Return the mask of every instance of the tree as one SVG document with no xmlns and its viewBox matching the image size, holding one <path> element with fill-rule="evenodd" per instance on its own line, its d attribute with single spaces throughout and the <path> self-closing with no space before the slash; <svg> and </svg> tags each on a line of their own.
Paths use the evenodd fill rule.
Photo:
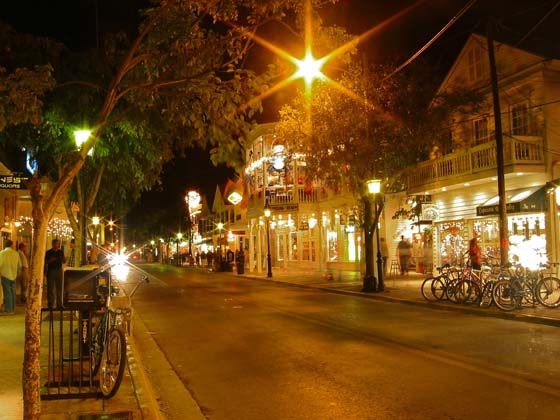
<svg viewBox="0 0 560 420">
<path fill-rule="evenodd" d="M 382 202 L 376 205 L 375 217 L 372 217 L 371 202 L 365 187 L 366 180 L 373 178 L 382 179 L 384 192 L 405 190 L 406 186 L 405 168 L 427 158 L 435 146 L 444 149 L 449 141 L 449 132 L 447 128 L 451 122 L 452 111 L 463 112 L 479 104 L 480 98 L 472 92 L 453 92 L 434 98 L 435 87 L 433 73 L 429 67 L 417 65 L 397 74 L 393 74 L 394 65 L 353 60 L 339 73 L 338 87 L 329 82 L 317 82 L 311 96 L 301 95 L 290 105 L 284 107 L 280 113 L 279 132 L 290 145 L 291 152 L 305 155 L 307 173 L 315 174 L 332 187 L 344 185 L 362 202 L 364 211 L 363 219 L 366 266 L 364 289 L 372 288 L 367 279 L 373 278 L 373 248 L 372 241 L 381 211 Z"/>
<path fill-rule="evenodd" d="M 192 145 L 211 148 L 214 162 L 227 161 L 238 167 L 243 161 L 243 139 L 251 127 L 251 119 L 260 109 L 259 102 L 253 99 L 264 91 L 271 80 L 271 73 L 256 74 L 244 65 L 252 44 L 251 35 L 268 22 L 284 18 L 287 10 L 298 11 L 303 5 L 300 0 L 218 0 L 214 1 L 154 0 L 153 7 L 143 12 L 144 19 L 135 38 L 130 43 L 126 37 L 115 38 L 114 50 L 106 50 L 106 58 L 114 66 L 109 77 L 99 77 L 95 82 L 78 80 L 73 83 L 84 91 L 89 88 L 102 93 L 99 105 L 86 94 L 73 107 L 77 115 L 70 115 L 69 124 L 64 124 L 63 112 L 55 112 L 49 120 L 61 122 L 49 126 L 51 142 L 38 143 L 34 151 L 39 161 L 39 170 L 33 175 L 29 187 L 32 198 L 32 210 L 35 236 L 33 241 L 31 280 L 25 323 L 26 333 L 23 375 L 24 417 L 37 420 L 40 416 L 39 368 L 42 280 L 47 234 L 47 221 L 55 206 L 66 196 L 92 149 L 106 142 L 112 146 L 120 139 L 110 137 L 111 130 L 134 113 L 148 121 L 156 117 L 162 130 L 157 137 L 146 136 L 152 142 L 159 143 L 162 159 L 166 150 L 181 150 Z M 90 124 L 93 133 L 78 151 L 74 149 L 68 126 L 81 124 L 80 117 Z M 49 176 L 54 182 L 46 192 L 41 188 L 41 176 Z M 71 82 L 66 82 L 60 89 L 72 86 Z M 313 1 L 318 6 L 326 1 Z"/>
</svg>

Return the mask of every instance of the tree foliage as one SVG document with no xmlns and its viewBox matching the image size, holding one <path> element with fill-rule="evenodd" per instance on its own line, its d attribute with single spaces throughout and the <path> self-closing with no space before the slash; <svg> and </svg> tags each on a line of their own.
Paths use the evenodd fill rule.
<svg viewBox="0 0 560 420">
<path fill-rule="evenodd" d="M 241 166 L 243 159 L 243 140 L 251 127 L 253 118 L 260 109 L 260 103 L 254 99 L 269 87 L 275 74 L 271 71 L 258 75 L 245 65 L 252 43 L 251 35 L 268 22 L 283 19 L 288 11 L 300 12 L 305 3 L 300 0 L 154 0 L 151 8 L 143 12 L 144 19 L 136 35 L 129 37 L 122 33 L 107 39 L 94 59 L 74 62 L 75 66 L 66 66 L 68 51 L 60 50 L 58 55 L 50 49 L 38 49 L 41 60 L 48 56 L 56 73 L 57 84 L 44 111 L 44 123 L 38 128 L 23 125 L 19 133 L 39 162 L 39 168 L 29 185 L 32 201 L 35 236 L 32 248 L 31 278 L 26 316 L 26 334 L 23 377 L 25 418 L 40 418 L 39 371 L 41 304 L 43 272 L 48 217 L 56 206 L 69 192 L 74 180 L 86 162 L 108 169 L 117 156 L 126 157 L 138 152 L 137 161 L 129 160 L 123 166 L 132 182 L 137 180 L 144 165 L 158 168 L 158 162 L 163 161 L 174 151 L 184 150 L 193 145 L 212 148 L 214 162 L 226 161 L 233 166 Z M 79 151 L 74 147 L 72 131 L 86 125 L 91 128 L 92 134 Z M 47 176 L 54 181 L 46 194 L 40 181 L 40 176 Z M 114 182 L 115 194 L 126 185 Z M 315 0 L 312 4 L 317 5 L 336 0 Z M 95 158 L 89 159 L 88 154 L 93 148 Z M 19 118 L 15 122 L 34 121 Z M 146 183 L 154 179 L 140 179 Z"/>
<path fill-rule="evenodd" d="M 329 81 L 316 83 L 312 97 L 301 95 L 294 102 L 281 110 L 279 129 L 284 138 L 289 141 L 293 152 L 305 154 L 308 172 L 316 174 L 331 185 L 346 183 L 358 197 L 364 194 L 364 182 L 374 177 L 384 179 L 384 191 L 401 190 L 406 187 L 402 172 L 406 167 L 428 158 L 434 147 L 446 148 L 450 140 L 448 128 L 454 111 L 465 112 L 472 107 L 476 107 L 480 99 L 472 92 L 453 92 L 434 98 L 433 72 L 426 66 L 417 66 L 391 76 L 394 65 L 355 61 L 341 72 L 338 82 L 344 89 L 333 86 Z"/>
<path fill-rule="evenodd" d="M 19 35 L 8 25 L 0 21 L 0 39 L 1 43 L 0 53 L 0 132 L 9 127 L 24 123 L 39 124 L 42 118 L 43 95 L 54 86 L 53 67 L 48 61 L 37 60 L 37 56 L 42 52 L 57 50 L 60 45 L 45 38 Z"/>
</svg>

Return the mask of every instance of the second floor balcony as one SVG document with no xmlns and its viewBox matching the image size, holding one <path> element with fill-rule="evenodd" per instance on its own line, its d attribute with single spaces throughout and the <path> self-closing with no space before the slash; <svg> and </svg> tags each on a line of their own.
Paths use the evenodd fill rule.
<svg viewBox="0 0 560 420">
<path fill-rule="evenodd" d="M 435 159 L 422 162 L 408 170 L 408 193 L 419 193 L 429 190 L 481 178 L 496 176 L 497 168 L 496 141 L 486 143 L 454 152 Z M 541 137 L 528 137 L 504 138 L 503 142 L 504 160 L 504 173 L 521 172 L 543 172 L 545 168 L 543 149 L 543 142 Z"/>
</svg>

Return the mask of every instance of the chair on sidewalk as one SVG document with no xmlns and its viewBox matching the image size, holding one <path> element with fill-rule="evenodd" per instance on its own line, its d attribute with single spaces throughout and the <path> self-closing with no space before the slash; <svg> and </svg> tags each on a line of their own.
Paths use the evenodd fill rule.
<svg viewBox="0 0 560 420">
<path fill-rule="evenodd" d="M 400 272 L 400 267 L 399 263 L 396 259 L 392 259 L 390 269 L 389 276 L 393 277 L 394 276 L 398 276 Z"/>
</svg>

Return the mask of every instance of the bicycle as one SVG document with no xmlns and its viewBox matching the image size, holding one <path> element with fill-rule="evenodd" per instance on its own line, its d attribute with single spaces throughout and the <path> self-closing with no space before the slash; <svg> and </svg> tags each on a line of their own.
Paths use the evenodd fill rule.
<svg viewBox="0 0 560 420">
<path fill-rule="evenodd" d="M 89 352 L 90 368 L 92 376 L 96 376 L 99 372 L 99 387 L 104 398 L 110 398 L 114 396 L 118 390 L 123 379 L 126 362 L 126 338 L 122 328 L 127 318 L 127 309 L 123 308 L 112 309 L 110 304 L 111 296 L 116 295 L 119 289 L 111 285 L 111 274 L 106 270 L 107 276 L 106 275 L 107 284 L 97 286 L 98 293 L 102 299 L 103 304 L 98 312 L 99 319 L 92 328 L 91 341 Z"/>
<path fill-rule="evenodd" d="M 423 297 L 429 302 L 436 301 L 440 301 L 448 298 L 447 291 L 457 280 L 458 276 L 458 271 L 447 263 L 441 267 L 437 267 L 437 271 L 441 274 L 435 277 L 429 277 L 424 280 L 421 286 L 421 292 Z"/>
<path fill-rule="evenodd" d="M 544 269 L 549 269 L 552 267 L 557 267 L 560 263 L 549 263 L 542 266 L 539 275 L 539 279 L 536 285 L 536 296 L 538 301 L 544 306 L 550 308 L 556 308 L 560 306 L 560 279 L 549 275 L 545 277 L 544 273 L 545 273 Z"/>
<path fill-rule="evenodd" d="M 538 303 L 537 282 L 539 274 L 536 274 L 518 265 L 510 270 L 510 278 L 501 280 L 495 283 L 493 290 L 493 299 L 499 309 L 506 311 L 511 311 L 522 307 L 524 303 L 534 307 Z"/>
</svg>

